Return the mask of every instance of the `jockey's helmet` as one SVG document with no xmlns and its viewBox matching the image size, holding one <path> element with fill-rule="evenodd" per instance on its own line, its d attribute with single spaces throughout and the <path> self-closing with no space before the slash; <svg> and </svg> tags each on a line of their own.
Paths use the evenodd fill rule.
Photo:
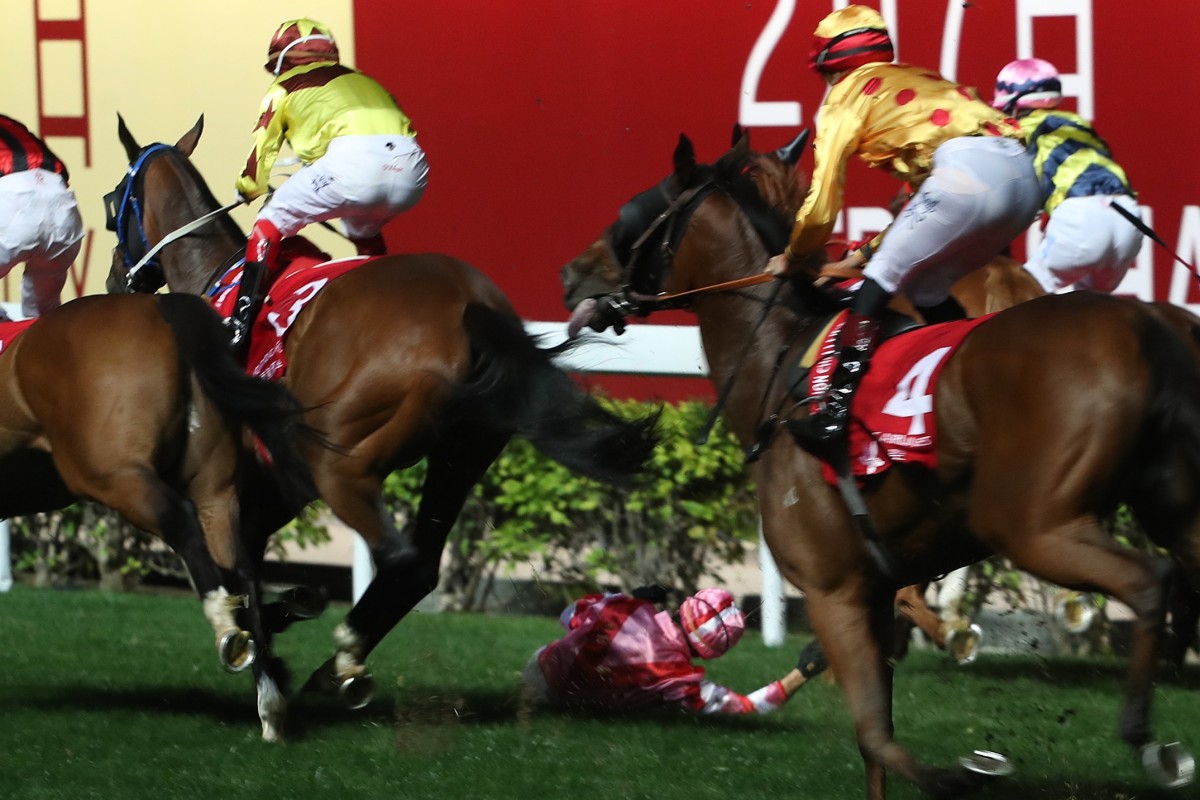
<svg viewBox="0 0 1200 800">
<path fill-rule="evenodd" d="M 859 5 L 851 5 L 835 11 L 825 17 L 816 28 L 809 63 L 810 67 L 818 72 L 826 75 L 848 71 L 871 62 L 891 62 L 894 58 L 894 48 L 883 17 L 874 9 Z"/>
<path fill-rule="evenodd" d="M 679 621 L 693 649 L 701 658 L 710 659 L 718 657 L 730 649 L 740 640 L 745 628 L 744 614 L 737 607 L 731 594 L 724 589 L 708 588 L 700 591 L 684 600 L 679 609 Z"/>
<path fill-rule="evenodd" d="M 992 106 L 1010 115 L 1020 110 L 1055 107 L 1061 102 L 1062 96 L 1061 80 L 1057 69 L 1052 63 L 1038 58 L 1028 58 L 1013 61 L 1003 67 L 997 75 Z"/>
<path fill-rule="evenodd" d="M 322 62 L 339 63 L 338 49 L 332 33 L 326 25 L 308 18 L 299 18 L 282 23 L 273 34 L 269 45 L 267 62 L 264 66 L 266 70 L 277 76 L 283 72 L 303 64 Z"/>
</svg>

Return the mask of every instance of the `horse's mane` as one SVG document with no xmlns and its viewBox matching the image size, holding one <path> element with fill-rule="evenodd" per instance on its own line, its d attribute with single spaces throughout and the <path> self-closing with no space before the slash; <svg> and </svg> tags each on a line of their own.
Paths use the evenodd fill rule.
<svg viewBox="0 0 1200 800">
<path fill-rule="evenodd" d="M 768 252 L 774 254 L 783 252 L 789 241 L 792 227 L 807 190 L 794 166 L 783 161 L 775 153 L 760 153 L 750 149 L 743 139 L 711 167 L 718 186 L 735 200 L 760 236 Z M 814 285 L 813 281 L 824 262 L 824 252 L 815 255 L 812 264 L 792 279 L 793 297 L 806 311 L 821 313 L 831 312 L 841 306 L 841 300 Z"/>
<path fill-rule="evenodd" d="M 719 187 L 736 201 L 762 239 L 767 250 L 772 254 L 782 252 L 788 241 L 795 212 L 788 212 L 788 193 L 796 191 L 797 182 L 792 171 L 773 158 L 750 150 L 743 140 L 721 157 L 712 167 L 713 178 Z M 787 186 L 789 171 L 791 175 L 792 187 Z"/>
<path fill-rule="evenodd" d="M 189 197 L 189 201 L 204 205 L 204 209 L 196 209 L 198 216 L 220 208 L 223 204 L 218 201 L 205 180 L 190 158 L 173 146 L 167 146 L 171 163 L 187 175 L 195 193 Z M 211 224 L 222 227 L 228 235 L 236 240 L 245 240 L 245 233 L 231 216 L 224 214 Z"/>
</svg>

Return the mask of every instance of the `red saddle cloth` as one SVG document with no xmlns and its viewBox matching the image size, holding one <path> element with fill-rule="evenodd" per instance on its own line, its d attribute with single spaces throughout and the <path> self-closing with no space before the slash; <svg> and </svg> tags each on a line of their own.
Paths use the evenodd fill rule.
<svg viewBox="0 0 1200 800">
<path fill-rule="evenodd" d="M 9 320 L 0 321 L 0 353 L 6 351 L 21 333 L 22 333 L 38 320 L 35 318 L 15 321 Z"/>
<path fill-rule="evenodd" d="M 925 326 L 883 342 L 872 357 L 871 365 L 853 398 L 850 431 L 850 450 L 853 472 L 858 478 L 879 474 L 895 463 L 918 463 L 934 469 L 937 463 L 934 388 L 944 364 L 972 329 L 986 320 L 986 317 Z M 830 375 L 836 365 L 836 342 L 848 312 L 842 312 L 834 322 L 823 340 L 807 379 L 809 396 L 818 396 L 827 391 Z M 823 474 L 830 483 L 836 484 L 836 473 L 826 463 Z"/>
<path fill-rule="evenodd" d="M 302 236 L 284 238 L 280 251 L 280 261 L 283 266 L 269 288 L 251 329 L 246 371 L 253 375 L 270 379 L 280 379 L 285 372 L 287 364 L 284 346 L 288 332 L 302 309 L 333 279 L 374 259 L 360 256 L 334 260 Z M 237 297 L 243 266 L 239 264 L 225 273 L 209 293 L 212 305 L 225 318 L 231 315 Z"/>
</svg>

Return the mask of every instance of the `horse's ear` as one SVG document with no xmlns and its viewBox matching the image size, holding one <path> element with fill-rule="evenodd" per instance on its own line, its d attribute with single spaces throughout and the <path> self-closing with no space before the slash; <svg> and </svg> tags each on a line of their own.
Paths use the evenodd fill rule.
<svg viewBox="0 0 1200 800">
<path fill-rule="evenodd" d="M 194 150 L 203 129 L 204 118 L 202 113 L 193 128 L 183 135 L 176 144 L 175 147 L 186 156 L 190 157 Z"/>
<path fill-rule="evenodd" d="M 810 130 L 805 127 L 792 142 L 778 149 L 775 154 L 778 159 L 789 166 L 795 166 L 797 163 L 807 143 L 810 136 Z"/>
<path fill-rule="evenodd" d="M 731 147 L 736 147 L 740 140 L 745 139 L 749 142 L 749 131 L 741 126 L 739 123 L 735 123 L 733 127 L 731 141 Z"/>
<path fill-rule="evenodd" d="M 749 135 L 747 134 L 734 141 L 731 152 L 734 157 L 744 157 L 748 155 L 750 151 L 749 142 Z"/>
<path fill-rule="evenodd" d="M 684 177 L 688 176 L 695 167 L 696 163 L 694 146 L 686 134 L 681 134 L 677 146 L 674 153 L 674 174 Z"/>
<path fill-rule="evenodd" d="M 124 120 L 120 113 L 118 113 L 118 137 L 126 152 L 128 161 L 132 163 L 136 160 L 137 156 L 141 149 L 129 131 Z"/>
</svg>

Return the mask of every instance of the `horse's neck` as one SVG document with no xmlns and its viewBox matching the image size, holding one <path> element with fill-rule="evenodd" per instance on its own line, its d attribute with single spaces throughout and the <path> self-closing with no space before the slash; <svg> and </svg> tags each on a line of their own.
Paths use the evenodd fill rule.
<svg viewBox="0 0 1200 800">
<path fill-rule="evenodd" d="M 173 291 L 195 294 L 201 294 L 209 288 L 218 267 L 238 254 L 245 246 L 245 238 L 236 238 L 227 230 L 221 218 L 216 218 L 204 227 L 177 241 L 163 255 L 163 265 L 168 287 Z M 213 209 L 191 209 L 180 215 L 174 230 L 208 213 Z"/>
</svg>

